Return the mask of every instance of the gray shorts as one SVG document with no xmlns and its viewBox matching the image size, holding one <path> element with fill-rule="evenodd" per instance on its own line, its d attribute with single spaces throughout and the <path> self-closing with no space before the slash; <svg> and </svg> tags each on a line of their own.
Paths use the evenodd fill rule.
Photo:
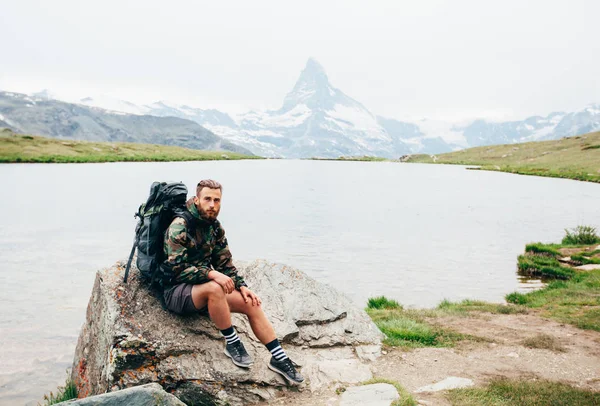
<svg viewBox="0 0 600 406">
<path fill-rule="evenodd" d="M 208 307 L 206 306 L 201 309 L 197 309 L 194 304 L 192 298 L 192 284 L 181 283 L 166 289 L 163 293 L 164 300 L 166 305 L 169 310 L 177 314 L 184 315 L 197 313 L 208 315 Z"/>
</svg>

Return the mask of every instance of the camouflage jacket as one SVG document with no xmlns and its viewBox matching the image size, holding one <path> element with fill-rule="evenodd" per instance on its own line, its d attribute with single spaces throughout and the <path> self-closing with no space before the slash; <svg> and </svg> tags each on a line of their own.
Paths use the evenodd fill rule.
<svg viewBox="0 0 600 406">
<path fill-rule="evenodd" d="M 164 264 L 175 272 L 174 283 L 180 283 L 201 284 L 209 281 L 208 274 L 212 269 L 231 277 L 237 290 L 242 286 L 247 286 L 242 277 L 238 275 L 236 267 L 232 264 L 232 256 L 230 252 L 224 230 L 219 221 L 209 222 L 201 218 L 192 198 L 187 203 L 188 210 L 196 220 L 195 235 L 191 235 L 184 219 L 180 217 L 174 219 L 165 233 L 164 250 L 166 259 Z"/>
</svg>

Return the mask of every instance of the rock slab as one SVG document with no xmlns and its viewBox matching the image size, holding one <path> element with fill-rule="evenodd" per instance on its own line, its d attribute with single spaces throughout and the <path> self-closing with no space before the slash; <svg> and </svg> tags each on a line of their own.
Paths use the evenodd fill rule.
<svg viewBox="0 0 600 406">
<path fill-rule="evenodd" d="M 77 346 L 71 375 L 81 397 L 89 396 L 155 382 L 187 404 L 241 404 L 272 399 L 285 393 L 283 378 L 266 368 L 270 355 L 254 335 L 245 316 L 234 314 L 233 323 L 255 363 L 251 369 L 238 368 L 223 354 L 224 342 L 219 332 L 208 318 L 200 315 L 177 316 L 164 309 L 158 294 L 153 294 L 139 281 L 137 268 L 133 267 L 127 285 L 123 284 L 123 263 L 97 273 L 84 324 Z M 236 264 L 253 291 L 261 297 L 264 309 L 289 356 L 300 365 L 307 382 L 299 389 L 317 390 L 334 382 L 355 383 L 372 377 L 366 362 L 379 356 L 383 336 L 365 312 L 354 305 L 349 298 L 328 286 L 319 283 L 296 269 L 263 261 Z"/>
<path fill-rule="evenodd" d="M 596 270 L 600 269 L 600 264 L 584 264 L 586 265 L 582 265 L 575 267 L 575 269 L 587 271 Z"/>
<path fill-rule="evenodd" d="M 421 387 L 416 390 L 417 393 L 430 392 L 437 392 L 439 391 L 453 389 L 469 387 L 474 385 L 474 382 L 470 379 L 458 377 L 451 377 L 445 378 L 445 379 L 434 384 L 429 385 Z"/>
<path fill-rule="evenodd" d="M 68 401 L 59 403 L 59 405 L 72 406 L 120 406 L 124 405 L 131 406 L 184 406 L 186 405 L 174 396 L 164 391 L 160 384 L 152 383 L 105 394 L 94 396 L 82 399 Z"/>
<path fill-rule="evenodd" d="M 341 396 L 339 406 L 363 406 L 367 405 L 372 406 L 389 406 L 394 401 L 399 398 L 399 394 L 394 386 L 386 383 L 379 383 L 375 384 L 353 387 L 347 389 Z"/>
</svg>

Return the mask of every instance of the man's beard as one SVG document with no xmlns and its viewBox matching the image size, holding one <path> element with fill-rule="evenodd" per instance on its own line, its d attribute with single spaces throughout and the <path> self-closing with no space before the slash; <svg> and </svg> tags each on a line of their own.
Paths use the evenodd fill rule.
<svg viewBox="0 0 600 406">
<path fill-rule="evenodd" d="M 197 206 L 198 211 L 200 216 L 202 219 L 210 222 L 214 222 L 217 218 L 220 210 L 216 210 L 206 211 L 202 209 L 203 208 Z"/>
</svg>

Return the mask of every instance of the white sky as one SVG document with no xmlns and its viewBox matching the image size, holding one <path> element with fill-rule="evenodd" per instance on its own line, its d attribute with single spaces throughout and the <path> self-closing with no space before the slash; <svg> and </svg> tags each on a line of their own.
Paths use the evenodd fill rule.
<svg viewBox="0 0 600 406">
<path fill-rule="evenodd" d="M 365 105 L 375 114 L 401 119 L 424 117 L 451 119 L 478 117 L 513 119 L 560 110 L 573 111 L 600 100 L 600 35 L 598 29 L 600 0 L 492 1 L 479 0 L 431 1 L 246 1 L 160 1 L 0 0 L 0 89 L 27 93 L 47 88 L 59 94 L 77 98 L 102 94 L 142 103 L 164 100 L 237 113 L 250 108 L 279 108 L 286 93 L 291 90 L 308 57 L 315 57 L 324 67 L 333 85 Z"/>
</svg>

